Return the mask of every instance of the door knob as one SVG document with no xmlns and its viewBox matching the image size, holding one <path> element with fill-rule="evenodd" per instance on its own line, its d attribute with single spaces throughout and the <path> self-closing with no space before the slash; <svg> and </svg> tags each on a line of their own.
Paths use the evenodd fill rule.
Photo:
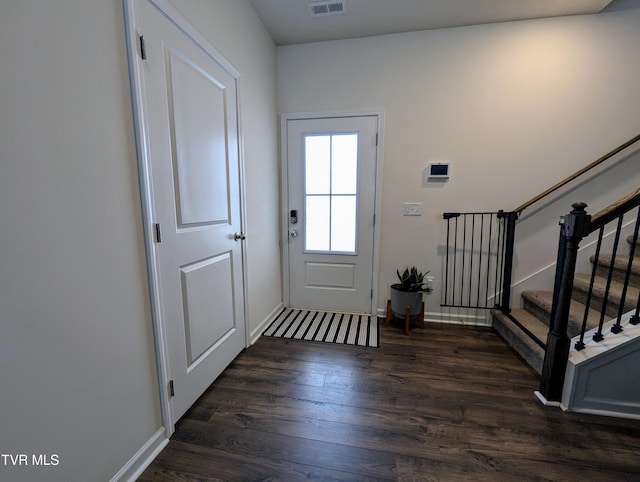
<svg viewBox="0 0 640 482">
<path fill-rule="evenodd" d="M 235 233 L 233 238 L 234 238 L 235 241 L 241 240 L 245 240 L 246 239 L 246 235 L 243 233 Z"/>
</svg>

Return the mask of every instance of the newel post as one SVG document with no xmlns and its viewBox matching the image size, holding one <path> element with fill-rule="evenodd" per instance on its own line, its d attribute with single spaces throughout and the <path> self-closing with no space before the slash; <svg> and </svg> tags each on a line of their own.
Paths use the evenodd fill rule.
<svg viewBox="0 0 640 482">
<path fill-rule="evenodd" d="M 566 367 L 570 348 L 570 341 L 567 331 L 578 249 L 581 241 L 588 233 L 591 217 L 584 211 L 587 205 L 583 203 L 572 204 L 573 209 L 564 219 L 561 236 L 564 240 L 564 262 L 557 266 L 556 285 L 554 289 L 555 298 L 552 310 L 553 317 L 550 321 L 550 328 L 547 339 L 547 347 L 544 360 L 540 391 L 547 401 L 556 402 L 561 400 Z"/>
<path fill-rule="evenodd" d="M 501 214 L 505 217 L 505 231 L 504 254 L 504 265 L 502 285 L 502 293 L 500 309 L 504 313 L 510 313 L 511 287 L 513 268 L 516 223 L 518 215 L 515 211 Z"/>
</svg>

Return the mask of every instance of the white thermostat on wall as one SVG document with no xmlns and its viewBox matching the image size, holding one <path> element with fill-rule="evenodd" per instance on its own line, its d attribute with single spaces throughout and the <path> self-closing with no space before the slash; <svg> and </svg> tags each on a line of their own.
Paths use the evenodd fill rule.
<svg viewBox="0 0 640 482">
<path fill-rule="evenodd" d="M 430 180 L 448 180 L 450 176 L 450 162 L 432 162 L 428 164 L 427 173 L 427 178 Z"/>
</svg>

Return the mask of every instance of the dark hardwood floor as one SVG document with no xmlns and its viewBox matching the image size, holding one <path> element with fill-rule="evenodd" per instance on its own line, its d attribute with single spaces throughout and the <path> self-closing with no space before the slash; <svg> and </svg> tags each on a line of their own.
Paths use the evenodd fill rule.
<svg viewBox="0 0 640 482">
<path fill-rule="evenodd" d="M 179 422 L 170 443 L 138 480 L 145 481 L 174 481 L 211 480 L 234 481 L 318 480 L 359 481 L 389 480 L 410 481 L 640 481 L 640 421 L 566 413 L 556 408 L 543 407 L 532 394 L 538 387 L 538 378 L 491 329 L 429 324 L 423 329 L 415 328 L 407 338 L 399 327 L 386 328 L 381 324 L 381 348 L 368 348 L 269 338 L 264 337 L 242 353 Z"/>
</svg>

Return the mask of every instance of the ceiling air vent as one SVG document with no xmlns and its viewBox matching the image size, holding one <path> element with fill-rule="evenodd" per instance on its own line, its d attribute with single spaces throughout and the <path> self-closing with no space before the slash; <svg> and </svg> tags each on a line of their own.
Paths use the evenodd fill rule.
<svg viewBox="0 0 640 482">
<path fill-rule="evenodd" d="M 346 13 L 345 0 L 330 0 L 328 1 L 309 3 L 309 6 L 312 16 L 321 16 L 341 14 Z"/>
</svg>

